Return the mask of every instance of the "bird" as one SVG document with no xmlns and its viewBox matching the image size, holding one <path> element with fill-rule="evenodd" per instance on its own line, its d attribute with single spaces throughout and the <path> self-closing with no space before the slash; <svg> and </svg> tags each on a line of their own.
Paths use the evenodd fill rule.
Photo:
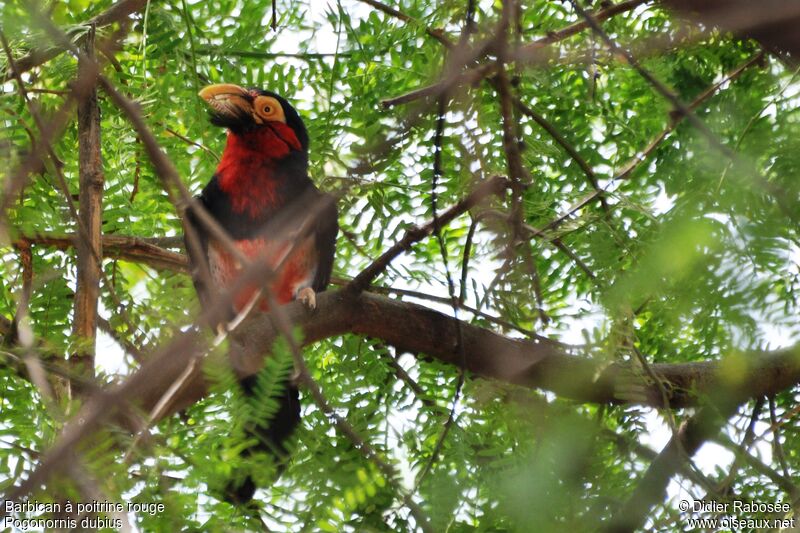
<svg viewBox="0 0 800 533">
<path fill-rule="evenodd" d="M 338 231 L 338 212 L 332 196 L 319 191 L 308 175 L 309 135 L 300 114 L 286 99 L 272 91 L 224 83 L 205 86 L 198 94 L 208 106 L 211 124 L 227 129 L 226 144 L 215 173 L 196 198 L 197 203 L 226 231 L 235 247 L 249 260 L 265 260 L 268 268 L 275 271 L 267 286 L 279 305 L 299 300 L 309 309 L 316 309 L 316 294 L 325 290 L 330 280 Z M 235 286 L 232 304 L 225 314 L 225 320 L 240 318 L 250 310 L 268 313 L 269 307 L 262 283 L 238 280 L 244 269 L 227 247 L 213 236 L 196 212 L 190 209 L 187 213 L 186 241 L 195 288 L 203 306 L 214 305 L 214 296 Z M 287 440 L 301 422 L 299 392 L 291 378 L 286 379 L 276 415 L 251 430 L 257 443 L 242 453 L 249 454 L 261 449 L 272 455 L 279 476 L 288 461 Z M 246 474 L 230 481 L 223 491 L 223 498 L 236 505 L 250 502 L 257 488 L 251 476 Z M 254 395 L 255 375 L 239 379 L 244 395 Z M 210 325 L 219 330 L 227 326 L 219 323 Z M 194 244 L 188 234 L 193 231 L 196 236 Z"/>
</svg>

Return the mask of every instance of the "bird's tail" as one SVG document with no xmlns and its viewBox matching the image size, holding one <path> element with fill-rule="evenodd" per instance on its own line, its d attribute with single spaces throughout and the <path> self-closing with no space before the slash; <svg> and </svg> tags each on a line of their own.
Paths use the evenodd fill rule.
<svg viewBox="0 0 800 533">
<path fill-rule="evenodd" d="M 248 456 L 260 452 L 264 452 L 272 458 L 275 466 L 276 478 L 285 470 L 289 459 L 288 441 L 300 422 L 300 411 L 299 392 L 296 386 L 291 383 L 290 379 L 286 379 L 281 388 L 284 392 L 274 399 L 278 404 L 278 409 L 275 415 L 266 420 L 260 422 L 250 429 L 246 430 L 247 436 L 255 438 L 257 443 L 245 449 L 242 453 Z M 233 504 L 240 505 L 247 504 L 252 498 L 258 486 L 249 472 L 240 472 L 225 486 L 223 498 Z M 250 376 L 240 381 L 244 394 L 251 397 L 256 395 L 257 376 Z"/>
</svg>

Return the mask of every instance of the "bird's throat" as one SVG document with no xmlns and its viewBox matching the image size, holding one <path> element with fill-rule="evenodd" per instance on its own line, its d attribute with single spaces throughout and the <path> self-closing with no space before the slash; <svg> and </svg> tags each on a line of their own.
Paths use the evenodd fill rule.
<svg viewBox="0 0 800 533">
<path fill-rule="evenodd" d="M 229 196 L 232 212 L 248 215 L 252 219 L 260 218 L 263 212 L 280 203 L 280 191 L 288 177 L 285 172 L 281 172 L 281 162 L 290 155 L 295 143 L 299 144 L 291 131 L 283 136 L 271 128 L 263 128 L 252 132 L 242 133 L 229 133 L 226 146 L 217 169 L 220 188 Z"/>
</svg>

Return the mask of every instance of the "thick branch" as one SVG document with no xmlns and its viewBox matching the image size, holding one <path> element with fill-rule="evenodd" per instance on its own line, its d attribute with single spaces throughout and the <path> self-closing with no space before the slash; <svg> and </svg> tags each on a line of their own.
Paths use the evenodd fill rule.
<svg viewBox="0 0 800 533">
<path fill-rule="evenodd" d="M 476 376 L 551 391 L 562 397 L 589 403 L 639 403 L 663 407 L 663 396 L 658 386 L 647 381 L 645 377 L 623 364 L 608 364 L 583 356 L 571 355 L 554 343 L 509 338 L 486 329 L 461 322 L 465 368 Z M 317 311 L 310 313 L 299 302 L 285 306 L 288 321 L 303 331 L 303 346 L 323 339 L 349 333 L 371 337 L 421 357 L 430 357 L 459 367 L 463 356 L 457 345 L 457 326 L 454 318 L 420 305 L 388 298 L 371 293 L 356 294 L 347 289 L 319 294 Z M 728 365 L 725 360 L 654 364 L 650 367 L 669 393 L 668 402 L 673 409 L 701 404 L 700 395 L 716 384 L 720 376 L 742 380 L 740 396 L 744 398 L 775 394 L 800 382 L 800 346 L 778 351 L 738 356 Z M 232 357 L 235 367 L 244 374 L 257 372 L 266 351 L 280 335 L 269 314 L 258 314 L 247 320 L 236 332 Z M 179 364 L 161 364 L 161 370 L 146 383 L 138 383 L 136 397 L 144 410 L 149 410 L 184 368 Z M 200 369 L 170 412 L 184 408 L 202 397 L 206 392 Z M 167 349 L 173 357 L 177 359 L 175 347 Z"/>
<path fill-rule="evenodd" d="M 624 403 L 632 386 L 638 388 L 638 402 L 658 406 L 664 402 L 657 384 L 647 383 L 644 377 L 620 364 L 609 365 L 584 357 L 570 355 L 553 344 L 508 338 L 485 329 L 461 322 L 466 370 L 478 376 L 551 391 L 561 396 L 585 402 L 604 403 Z M 454 318 L 415 304 L 394 300 L 368 293 L 358 296 L 339 291 L 320 295 L 318 311 L 313 314 L 304 313 L 301 306 L 293 304 L 286 308 L 292 323 L 303 329 L 306 344 L 337 335 L 352 333 L 377 338 L 402 350 L 431 357 L 456 366 L 461 363 L 461 354 L 457 346 L 457 330 Z M 700 404 L 697 392 L 704 392 L 725 371 L 740 367 L 740 379 L 747 380 L 747 396 L 753 397 L 778 392 L 800 382 L 800 347 L 739 358 L 730 365 L 717 361 L 650 365 L 668 390 L 670 406 L 674 408 Z M 238 354 L 245 366 L 257 366 L 264 349 L 277 337 L 268 315 L 259 315 L 242 325 L 239 344 L 249 348 Z"/>
<path fill-rule="evenodd" d="M 462 322 L 463 358 L 467 370 L 478 376 L 552 391 L 560 396 L 584 402 L 619 403 L 626 401 L 660 405 L 662 397 L 658 386 L 646 383 L 640 375 L 620 365 L 605 366 L 602 362 L 567 354 L 553 345 L 509 338 Z M 457 346 L 457 327 L 453 318 L 421 306 L 366 293 L 341 290 L 318 295 L 317 310 L 311 314 L 301 303 L 295 302 L 284 307 L 287 319 L 302 330 L 306 345 L 328 337 L 351 333 L 377 338 L 400 349 L 434 358 L 456 366 L 462 363 L 462 352 Z M 124 422 L 125 405 L 132 404 L 148 412 L 163 396 L 165 391 L 185 372 L 187 364 L 205 349 L 195 333 L 191 332 L 180 336 L 148 359 L 143 367 L 123 383 L 91 399 L 78 416 L 80 424 L 68 424 L 62 436 L 27 480 L 6 496 L 13 501 L 36 489 L 53 470 L 60 467 L 81 439 L 89 437 L 104 422 L 113 418 Z M 800 346 L 789 349 L 737 359 L 731 365 L 714 361 L 674 364 L 656 364 L 651 367 L 670 392 L 670 407 L 679 407 L 700 404 L 697 391 L 706 391 L 722 377 L 729 383 L 738 379 L 737 392 L 738 399 L 776 393 L 800 382 Z M 245 322 L 232 342 L 232 361 L 239 372 L 256 372 L 265 351 L 280 335 L 269 314 L 259 314 Z M 162 415 L 167 416 L 199 400 L 206 392 L 203 370 L 198 366 L 181 393 Z M 636 386 L 641 394 L 635 400 L 625 400 L 617 392 L 629 393 Z"/>
</svg>

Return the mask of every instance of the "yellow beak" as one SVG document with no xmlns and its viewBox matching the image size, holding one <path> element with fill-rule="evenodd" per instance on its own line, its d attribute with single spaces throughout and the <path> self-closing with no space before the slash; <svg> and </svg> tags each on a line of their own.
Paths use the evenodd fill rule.
<svg viewBox="0 0 800 533">
<path fill-rule="evenodd" d="M 225 116 L 239 116 L 243 113 L 248 114 L 252 113 L 252 97 L 246 89 L 233 84 L 214 84 L 204 88 L 199 92 L 199 96 L 205 100 L 214 111 Z"/>
<path fill-rule="evenodd" d="M 214 99 L 227 98 L 233 96 L 237 96 L 241 97 L 248 96 L 248 92 L 243 88 L 233 84 L 214 84 L 204 87 L 199 93 L 200 97 L 207 101 Z"/>
</svg>

